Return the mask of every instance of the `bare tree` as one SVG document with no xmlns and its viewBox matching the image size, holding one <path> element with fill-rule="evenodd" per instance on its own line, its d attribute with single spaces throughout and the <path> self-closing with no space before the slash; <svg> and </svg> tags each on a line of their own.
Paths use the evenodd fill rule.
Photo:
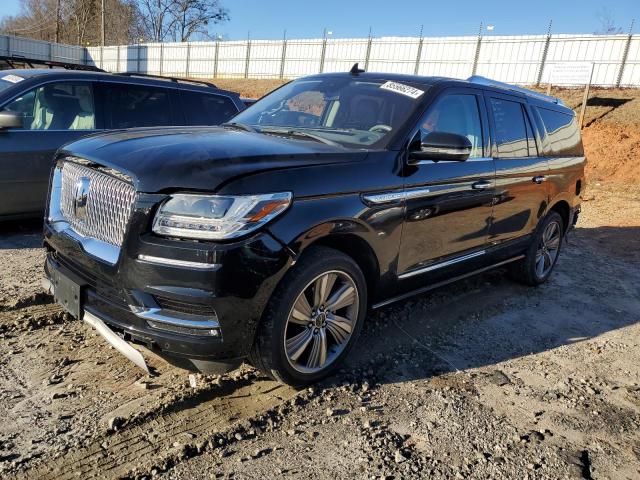
<svg viewBox="0 0 640 480">
<path fill-rule="evenodd" d="M 617 26 L 615 22 L 613 14 L 609 8 L 603 6 L 597 14 L 598 21 L 600 26 L 600 28 L 593 33 L 600 35 L 606 35 L 619 34 L 623 33 L 623 29 Z"/>
<path fill-rule="evenodd" d="M 196 37 L 208 38 L 210 34 L 209 29 L 211 25 L 225 21 L 229 18 L 227 10 L 223 8 L 218 0 L 137 0 L 137 6 L 141 15 L 141 20 L 149 40 L 159 42 L 171 40 L 180 41 L 187 41 Z"/>
<path fill-rule="evenodd" d="M 57 36 L 58 41 L 63 43 L 83 45 L 99 45 L 101 32 L 100 21 L 100 0 L 22 0 L 21 11 L 18 15 L 5 17 L 0 20 L 0 32 L 8 34 L 55 42 Z M 143 29 L 140 24 L 140 16 L 136 3 L 132 0 L 105 0 L 106 21 L 105 30 L 107 41 L 111 44 L 123 44 L 135 42 L 142 36 Z"/>
<path fill-rule="evenodd" d="M 196 36 L 200 36 L 206 38 L 212 37 L 209 29 L 211 25 L 220 23 L 228 20 L 229 16 L 227 10 L 222 7 L 217 0 L 174 0 L 174 4 L 172 11 L 175 18 L 174 31 L 174 40 L 183 42 L 189 40 Z"/>
<path fill-rule="evenodd" d="M 141 14 L 141 21 L 148 39 L 154 42 L 161 42 L 167 40 L 172 33 L 175 25 L 175 17 L 172 12 L 174 4 L 174 0 L 138 0 L 137 5 Z"/>
</svg>

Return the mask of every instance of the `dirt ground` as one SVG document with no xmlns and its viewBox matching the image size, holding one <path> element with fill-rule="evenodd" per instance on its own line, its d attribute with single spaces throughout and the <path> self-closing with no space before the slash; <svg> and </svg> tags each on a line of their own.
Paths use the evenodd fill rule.
<svg viewBox="0 0 640 480">
<path fill-rule="evenodd" d="M 231 478 L 541 478 L 628 479 L 640 477 L 640 177 L 632 177 L 639 132 L 634 116 L 607 122 L 607 116 L 621 114 L 616 109 L 640 102 L 635 92 L 632 100 L 595 120 L 584 132 L 588 152 L 602 152 L 592 166 L 580 219 L 549 283 L 536 289 L 517 285 L 497 270 L 370 313 L 360 339 L 341 374 L 311 389 L 297 391 L 257 375 L 248 365 L 221 377 L 191 376 L 154 357 L 150 358 L 160 375 L 150 379 L 105 343 L 90 327 L 67 316 L 39 288 L 43 258 L 39 222 L 3 224 L 0 233 L 0 478 L 145 478 L 188 479 Z M 617 175 L 617 162 L 628 159 L 631 168 Z"/>
</svg>

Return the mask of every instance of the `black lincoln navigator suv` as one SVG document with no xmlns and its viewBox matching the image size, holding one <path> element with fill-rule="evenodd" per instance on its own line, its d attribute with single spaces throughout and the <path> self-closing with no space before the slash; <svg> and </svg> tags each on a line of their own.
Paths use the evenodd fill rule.
<svg viewBox="0 0 640 480">
<path fill-rule="evenodd" d="M 145 345 L 175 365 L 208 373 L 231 368 L 246 359 L 266 373 L 289 384 L 304 385 L 328 375 L 342 363 L 362 327 L 368 308 L 378 308 L 406 297 L 497 266 L 505 266 L 518 280 L 533 286 L 548 280 L 569 228 L 576 222 L 585 161 L 576 115 L 557 99 L 479 77 L 464 80 L 361 72 L 355 67 L 350 73 L 324 74 L 292 81 L 254 104 L 221 127 L 132 129 L 91 136 L 60 149 L 52 176 L 45 230 L 47 286 L 68 312 L 91 323 L 119 350 L 146 370 L 145 356 L 130 343 Z"/>
</svg>

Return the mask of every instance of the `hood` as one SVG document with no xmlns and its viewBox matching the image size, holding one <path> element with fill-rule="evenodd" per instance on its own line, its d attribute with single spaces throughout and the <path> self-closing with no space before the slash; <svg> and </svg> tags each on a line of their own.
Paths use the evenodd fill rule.
<svg viewBox="0 0 640 480">
<path fill-rule="evenodd" d="M 215 191 L 235 179 L 270 170 L 278 170 L 330 164 L 361 160 L 366 156 L 366 152 L 328 145 L 311 140 L 285 138 L 272 135 L 240 131 L 219 127 L 182 127 L 178 128 L 155 128 L 124 130 L 89 136 L 64 146 L 59 154 L 80 157 L 127 174 L 133 179 L 137 191 L 149 193 L 166 192 L 178 189 L 205 191 Z"/>
</svg>

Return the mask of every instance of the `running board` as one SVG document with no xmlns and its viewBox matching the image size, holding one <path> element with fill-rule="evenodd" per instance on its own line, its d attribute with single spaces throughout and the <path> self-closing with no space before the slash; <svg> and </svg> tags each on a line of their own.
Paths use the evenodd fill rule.
<svg viewBox="0 0 640 480">
<path fill-rule="evenodd" d="M 435 283 L 383 301 L 375 304 L 371 308 L 375 310 L 396 302 L 401 301 L 419 294 L 424 293 L 455 282 L 499 267 L 522 259 L 526 256 L 524 255 L 519 255 L 509 259 L 460 275 L 451 278 L 446 280 Z"/>
</svg>

